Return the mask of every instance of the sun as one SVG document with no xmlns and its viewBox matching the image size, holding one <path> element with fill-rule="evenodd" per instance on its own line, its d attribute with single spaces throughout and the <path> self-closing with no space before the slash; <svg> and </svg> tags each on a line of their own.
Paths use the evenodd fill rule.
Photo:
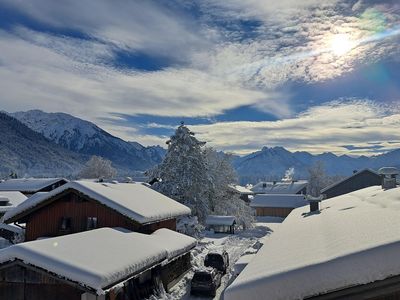
<svg viewBox="0 0 400 300">
<path fill-rule="evenodd" d="M 345 34 L 338 34 L 334 36 L 333 37 L 330 43 L 330 49 L 335 55 L 340 56 L 345 54 L 350 51 L 354 47 L 354 43 L 351 40 L 349 35 Z"/>
</svg>

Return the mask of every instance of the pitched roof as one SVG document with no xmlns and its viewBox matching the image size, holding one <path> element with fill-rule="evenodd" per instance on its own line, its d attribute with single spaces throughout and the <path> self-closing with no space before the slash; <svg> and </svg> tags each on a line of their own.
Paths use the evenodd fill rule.
<svg viewBox="0 0 400 300">
<path fill-rule="evenodd" d="M 13 209 L 21 203 L 25 201 L 27 198 L 25 195 L 20 192 L 16 191 L 0 191 L 0 198 L 3 202 L 3 200 L 8 200 L 8 204 L 5 206 L 0 206 L 0 211 L 1 213 L 6 212 Z"/>
<path fill-rule="evenodd" d="M 151 239 L 149 235 L 137 233 L 125 233 L 115 229 L 107 228 L 102 228 L 90 231 L 18 244 L 7 248 L 0 251 L 0 263 L 5 263 L 17 259 L 29 264 L 46 270 L 60 277 L 80 284 L 95 291 L 99 294 L 104 294 L 105 290 L 124 280 L 129 276 L 133 276 L 165 260 L 168 254 L 164 247 Z"/>
<path fill-rule="evenodd" d="M 308 185 L 308 181 L 302 180 L 298 181 L 294 181 L 284 182 L 286 181 L 278 182 L 260 182 L 252 187 L 251 190 L 255 193 L 278 194 L 295 194 L 299 192 Z"/>
<path fill-rule="evenodd" d="M 223 216 L 213 215 L 209 215 L 208 217 L 207 215 L 206 222 L 205 220 L 206 225 L 224 225 L 231 226 L 236 222 L 236 218 L 233 216 Z"/>
<path fill-rule="evenodd" d="M 248 189 L 245 187 L 238 185 L 232 184 L 228 186 L 230 189 L 240 194 L 248 195 L 252 195 L 255 193 L 249 189 Z"/>
<path fill-rule="evenodd" d="M 29 212 L 41 203 L 51 199 L 55 196 L 69 189 L 77 191 L 92 199 L 97 201 L 110 208 L 141 224 L 146 224 L 172 218 L 183 215 L 187 215 L 191 213 L 190 209 L 184 205 L 177 202 L 172 199 L 161 194 L 144 185 L 136 183 L 102 183 L 87 181 L 74 181 L 61 186 L 52 191 L 27 200 L 23 203 L 11 211 L 7 212 L 4 217 L 4 222 L 14 221 L 21 214 Z"/>
<path fill-rule="evenodd" d="M 293 194 L 256 194 L 250 203 L 250 207 L 274 207 L 295 208 L 300 207 L 308 204 L 308 203 L 303 195 Z"/>
<path fill-rule="evenodd" d="M 156 243 L 163 246 L 167 250 L 168 256 L 168 261 L 188 252 L 192 249 L 197 245 L 197 240 L 191 237 L 165 228 L 161 228 L 151 234 L 151 236 Z"/>
<path fill-rule="evenodd" d="M 62 180 L 67 181 L 66 179 L 60 178 L 24 178 L 20 179 L 10 179 L 0 182 L 0 191 L 17 191 L 29 193 L 33 193 L 52 185 Z"/>
<path fill-rule="evenodd" d="M 355 177 L 358 176 L 363 173 L 368 172 L 369 172 L 379 177 L 381 176 L 378 173 L 371 169 L 364 169 L 362 170 L 361 170 L 352 174 L 352 175 L 345 178 L 326 187 L 321 190 L 321 194 L 332 188 L 333 188 L 349 180 L 350 180 Z"/>
<path fill-rule="evenodd" d="M 366 284 L 400 274 L 400 187 L 384 191 L 378 186 L 373 186 L 344 195 L 332 198 L 321 202 L 321 208 L 319 213 L 310 213 L 308 208 L 304 207 L 293 210 L 280 227 L 265 243 L 256 256 L 225 292 L 225 299 L 229 300 L 244 299 L 301 299 L 358 285 Z"/>
</svg>

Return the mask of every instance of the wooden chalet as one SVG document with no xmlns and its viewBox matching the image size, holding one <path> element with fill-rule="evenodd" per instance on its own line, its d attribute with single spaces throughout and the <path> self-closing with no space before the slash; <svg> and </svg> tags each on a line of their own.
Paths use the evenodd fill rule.
<svg viewBox="0 0 400 300">
<path fill-rule="evenodd" d="M 293 180 L 289 181 L 280 181 L 264 182 L 260 182 L 253 186 L 250 190 L 255 194 L 295 194 L 306 195 L 307 191 L 308 181 L 304 180 Z"/>
<path fill-rule="evenodd" d="M 194 239 L 166 229 L 152 235 L 148 235 L 108 228 L 103 228 L 90 231 L 58 237 L 23 243 L 9 247 L 0 251 L 0 299 L 15 300 L 40 300 L 47 299 L 70 300 L 122 300 L 127 299 L 134 300 L 147 298 L 155 292 L 163 290 L 163 279 L 176 279 L 191 266 L 179 262 L 184 261 L 190 251 L 196 243 Z"/>
<path fill-rule="evenodd" d="M 262 247 L 224 293 L 224 300 L 261 299 L 305 299 L 326 300 L 330 299 L 369 300 L 400 300 L 400 224 L 399 212 L 400 198 L 400 187 L 384 188 L 380 186 L 372 186 L 350 193 L 322 201 L 318 211 L 310 211 L 309 205 L 294 210 L 268 239 L 268 244 Z"/>
<path fill-rule="evenodd" d="M 76 181 L 65 184 L 50 192 L 30 198 L 16 208 L 6 213 L 3 218 L 5 223 L 25 224 L 25 235 L 26 241 L 31 241 L 41 237 L 51 237 L 75 233 L 102 227 L 119 227 L 142 233 L 151 233 L 161 228 L 176 230 L 176 220 L 177 216 L 189 215 L 191 212 L 189 208 L 159 193 L 144 185 L 137 183 L 103 183 L 87 181 Z"/>
<path fill-rule="evenodd" d="M 223 233 L 234 234 L 235 232 L 236 218 L 232 216 L 208 215 L 205 222 L 207 230 L 212 230 L 216 233 Z"/>
<path fill-rule="evenodd" d="M 265 217 L 263 216 L 273 217 L 286 218 L 291 212 L 294 209 L 309 204 L 306 200 L 304 195 L 294 194 L 256 194 L 250 203 L 250 207 L 255 208 L 255 215 L 258 217 Z"/>
<path fill-rule="evenodd" d="M 0 192 L 13 191 L 21 192 L 28 197 L 38 192 L 49 192 L 67 183 L 68 180 L 61 178 L 23 178 L 19 179 L 10 179 L 0 182 Z"/>
<path fill-rule="evenodd" d="M 345 194 L 368 187 L 373 186 L 381 185 L 382 181 L 382 177 L 376 172 L 370 169 L 365 169 L 360 171 L 355 171 L 352 175 L 341 180 L 321 190 L 321 195 L 323 195 L 325 199 L 339 196 Z"/>
</svg>

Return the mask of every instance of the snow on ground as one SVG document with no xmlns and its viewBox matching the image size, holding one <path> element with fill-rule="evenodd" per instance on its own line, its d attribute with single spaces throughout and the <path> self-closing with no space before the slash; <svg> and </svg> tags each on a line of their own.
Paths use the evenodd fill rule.
<svg viewBox="0 0 400 300">
<path fill-rule="evenodd" d="M 12 245 L 9 241 L 3 238 L 0 238 L 0 249 L 3 249 L 8 247 Z"/>
<path fill-rule="evenodd" d="M 253 253 L 257 251 L 260 246 L 259 240 L 268 237 L 280 224 L 276 222 L 272 223 L 264 223 L 260 222 L 255 224 L 255 227 L 251 229 L 243 231 L 237 231 L 235 235 L 227 234 L 216 234 L 209 231 L 205 231 L 197 246 L 192 250 L 192 263 L 193 267 L 191 271 L 186 274 L 172 289 L 169 294 L 165 295 L 161 298 L 170 300 L 174 299 L 190 300 L 194 299 L 198 300 L 205 299 L 210 299 L 210 297 L 200 297 L 190 295 L 190 282 L 193 275 L 193 270 L 203 267 L 204 259 L 208 252 L 213 251 L 219 251 L 226 250 L 229 255 L 230 265 L 227 274 L 223 276 L 220 286 L 214 299 L 220 299 L 225 289 L 234 279 L 234 263 L 245 253 Z"/>
</svg>

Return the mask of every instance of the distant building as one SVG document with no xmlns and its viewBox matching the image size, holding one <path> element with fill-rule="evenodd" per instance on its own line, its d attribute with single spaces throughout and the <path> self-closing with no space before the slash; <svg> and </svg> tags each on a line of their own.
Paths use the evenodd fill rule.
<svg viewBox="0 0 400 300">
<path fill-rule="evenodd" d="M 13 209 L 21 203 L 25 201 L 28 197 L 26 196 L 20 192 L 16 191 L 9 191 L 3 192 L 5 191 L 0 191 L 0 218 L 8 211 L 12 210 Z"/>
<path fill-rule="evenodd" d="M 254 195 L 254 192 L 247 188 L 239 185 L 232 184 L 228 186 L 231 192 L 235 194 L 238 194 L 240 198 L 241 199 L 247 203 L 251 202 L 250 201 L 250 196 Z"/>
<path fill-rule="evenodd" d="M 306 195 L 308 182 L 309 181 L 303 180 L 296 181 L 292 180 L 293 181 L 283 181 L 277 182 L 279 181 L 267 182 L 260 182 L 252 187 L 251 190 L 256 194 L 301 194 Z"/>
<path fill-rule="evenodd" d="M 135 300 L 147 298 L 162 284 L 167 286 L 179 278 L 190 269 L 190 251 L 196 244 L 196 239 L 166 229 L 162 229 L 150 235 L 124 231 L 117 229 L 103 228 L 80 233 L 18 244 L 0 251 L 0 299 L 15 300 L 25 299 L 34 300 L 50 299 L 67 300 L 111 300 L 128 299 Z"/>
<path fill-rule="evenodd" d="M 338 196 L 352 192 L 361 189 L 368 187 L 373 186 L 381 185 L 382 179 L 380 175 L 374 171 L 370 169 L 366 169 L 359 171 L 355 171 L 352 175 L 341 180 L 321 190 L 321 194 L 326 198 L 330 198 Z"/>
<path fill-rule="evenodd" d="M 69 182 L 63 178 L 23 178 L 21 179 L 10 179 L 0 182 L 0 192 L 11 191 L 18 191 L 22 193 L 27 196 L 31 195 L 38 192 L 48 192 L 53 190 Z"/>
<path fill-rule="evenodd" d="M 206 228 L 210 230 L 212 230 L 216 233 L 225 233 L 234 234 L 235 232 L 236 218 L 233 216 L 229 216 L 209 215 L 211 216 L 207 216 L 205 223 L 206 223 Z"/>
<path fill-rule="evenodd" d="M 254 208 L 256 216 L 260 217 L 263 216 L 275 217 L 286 218 L 290 214 L 293 209 L 303 206 L 307 205 L 308 203 L 305 199 L 305 195 L 293 194 L 256 194 L 250 203 L 250 207 Z"/>
<path fill-rule="evenodd" d="M 400 198 L 400 188 L 384 189 L 380 186 L 373 186 L 320 202 L 320 210 L 311 212 L 308 205 L 294 210 L 268 239 L 268 243 L 263 246 L 234 281 L 226 290 L 224 296 L 224 300 L 263 299 L 312 299 L 316 300 L 331 299 L 366 299 L 373 300 L 400 299 L 400 220 L 399 216 Z"/>
<path fill-rule="evenodd" d="M 145 233 L 151 233 L 161 228 L 176 230 L 176 218 L 191 213 L 189 208 L 139 183 L 103 183 L 87 181 L 74 181 L 61 186 L 51 192 L 34 195 L 16 208 L 6 213 L 3 218 L 5 223 L 12 223 L 25 224 L 25 235 L 27 242 L 42 237 L 51 237 L 79 232 L 102 227 L 121 227 L 133 231 Z"/>
</svg>

